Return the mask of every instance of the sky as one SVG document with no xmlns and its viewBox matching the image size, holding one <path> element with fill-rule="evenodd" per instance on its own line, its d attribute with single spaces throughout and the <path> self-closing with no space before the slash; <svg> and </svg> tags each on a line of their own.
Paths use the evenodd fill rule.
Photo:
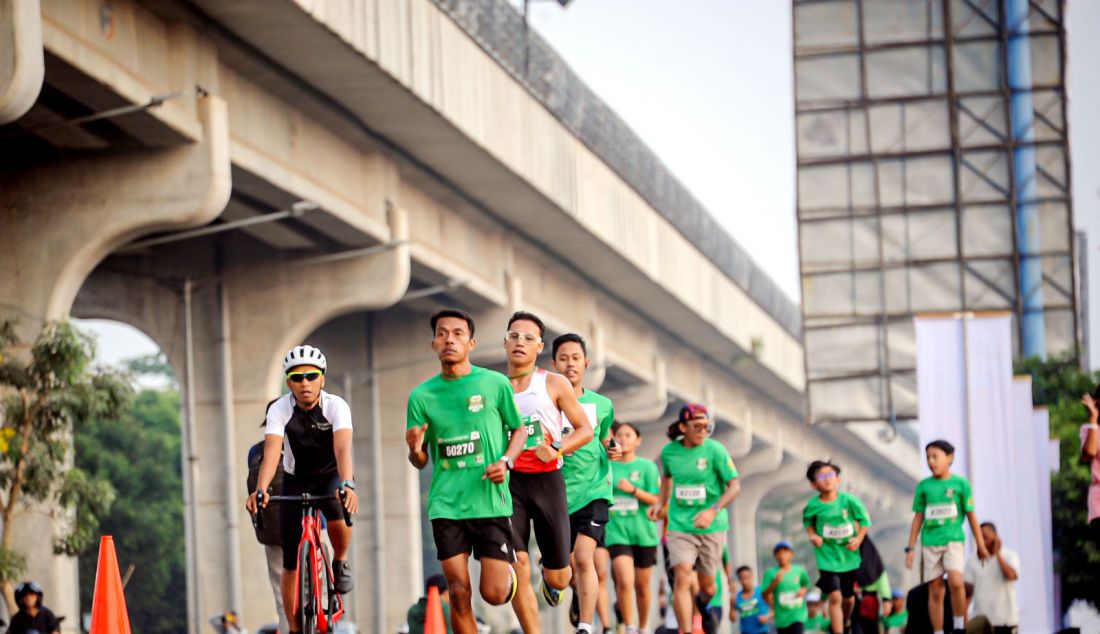
<svg viewBox="0 0 1100 634">
<path fill-rule="evenodd" d="M 795 203 L 795 169 L 791 34 L 791 3 L 787 0 L 573 0 L 565 10 L 551 0 L 531 0 L 531 24 L 610 107 L 615 110 L 792 300 L 799 298 Z M 1091 316 L 1091 331 L 1100 334 L 1100 85 L 1089 72 L 1100 62 L 1100 1 L 1068 0 L 1069 59 L 1068 76 L 1073 189 L 1076 224 L 1089 234 Z M 143 336 L 131 340 L 123 330 L 96 325 L 92 330 L 101 334 L 101 352 L 123 358 L 147 353 L 154 344 Z M 1090 337 L 1090 365 L 1100 368 L 1100 335 Z"/>
</svg>

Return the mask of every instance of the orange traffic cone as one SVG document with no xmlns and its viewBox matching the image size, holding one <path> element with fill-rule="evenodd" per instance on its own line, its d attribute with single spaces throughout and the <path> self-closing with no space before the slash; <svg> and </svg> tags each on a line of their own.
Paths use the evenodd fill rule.
<svg viewBox="0 0 1100 634">
<path fill-rule="evenodd" d="M 92 606 L 90 634 L 130 634 L 130 627 L 119 567 L 112 536 L 102 536 L 101 540 Z"/>
<path fill-rule="evenodd" d="M 446 634 L 446 627 L 444 621 L 444 617 L 439 588 L 435 586 L 428 586 L 427 605 L 425 619 L 424 634 Z"/>
</svg>

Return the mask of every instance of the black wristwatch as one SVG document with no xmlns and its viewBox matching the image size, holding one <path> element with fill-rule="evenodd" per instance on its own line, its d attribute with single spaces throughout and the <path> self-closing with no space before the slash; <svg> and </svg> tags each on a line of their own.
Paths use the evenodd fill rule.
<svg viewBox="0 0 1100 634">
<path fill-rule="evenodd" d="M 552 442 L 551 441 L 550 445 L 554 450 L 560 452 L 562 449 L 562 445 L 561 441 L 556 440 Z"/>
<path fill-rule="evenodd" d="M 340 483 L 340 488 L 347 488 L 352 490 L 356 489 L 354 480 L 345 480 Z"/>
<path fill-rule="evenodd" d="M 914 552 L 915 548 L 916 547 L 911 546 L 907 546 L 904 548 L 904 552 L 908 554 Z"/>
<path fill-rule="evenodd" d="M 514 462 L 509 456 L 503 455 L 498 461 L 503 462 L 508 470 L 511 471 L 514 469 Z"/>
</svg>

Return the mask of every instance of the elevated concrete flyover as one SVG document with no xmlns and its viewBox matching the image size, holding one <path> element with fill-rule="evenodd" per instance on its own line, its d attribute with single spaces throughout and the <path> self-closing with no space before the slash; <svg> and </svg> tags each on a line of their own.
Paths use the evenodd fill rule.
<svg viewBox="0 0 1100 634">
<path fill-rule="evenodd" d="M 242 513 L 246 451 L 259 437 L 264 404 L 280 392 L 279 358 L 290 345 L 307 339 L 324 346 L 333 362 L 327 387 L 346 396 L 353 408 L 357 475 L 367 504 L 355 530 L 353 561 L 358 583 L 348 602 L 362 631 L 391 631 L 422 590 L 419 476 L 404 460 L 405 395 L 437 367 L 428 347 L 427 314 L 443 305 L 467 307 L 479 321 L 479 362 L 498 365 L 505 320 L 519 306 L 543 315 L 554 334 L 574 330 L 590 338 L 595 365 L 590 378 L 653 438 L 680 401 L 706 401 L 718 413 L 718 435 L 761 483 L 824 453 L 881 476 L 884 495 L 900 495 L 914 474 L 874 440 L 842 432 L 807 431 L 803 422 L 803 365 L 797 311 L 648 151 L 537 39 L 528 42 L 537 62 L 554 67 L 553 85 L 519 74 L 505 32 L 516 34 L 516 13 L 502 0 L 244 0 L 228 3 L 205 0 L 43 2 L 39 13 L 19 18 L 41 32 L 42 81 L 35 90 L 33 45 L 17 44 L 27 69 L 0 75 L 5 82 L 19 76 L 19 98 L 10 99 L 13 122 L 0 128 L 0 259 L 10 274 L 0 279 L 0 317 L 19 317 L 21 335 L 32 337 L 44 321 L 69 315 L 123 320 L 145 331 L 164 348 L 184 387 L 184 466 L 190 629 L 199 632 L 210 614 L 237 608 L 250 628 L 275 619 L 262 554 Z M 34 577 L 41 579 L 71 629 L 77 621 L 75 565 L 26 542 Z M 37 534 L 55 530 L 48 517 L 36 509 L 19 518 Z"/>
</svg>

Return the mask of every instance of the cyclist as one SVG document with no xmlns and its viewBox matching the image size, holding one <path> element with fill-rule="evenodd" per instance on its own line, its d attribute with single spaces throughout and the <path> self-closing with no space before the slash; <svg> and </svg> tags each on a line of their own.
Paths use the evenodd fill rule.
<svg viewBox="0 0 1100 634">
<path fill-rule="evenodd" d="M 611 556 L 619 610 L 622 614 L 627 634 L 647 631 L 650 607 L 651 577 L 657 558 L 657 547 L 660 542 L 657 525 L 646 517 L 649 506 L 657 502 L 660 477 L 657 465 L 648 459 L 636 456 L 642 440 L 638 426 L 623 422 L 616 425 L 614 435 L 623 452 L 621 460 L 611 464 L 615 500 L 610 510 L 610 520 L 607 526 L 607 541 Z"/>
<path fill-rule="evenodd" d="M 611 429 L 614 418 L 614 409 L 610 399 L 582 385 L 589 362 L 585 341 L 579 334 L 567 333 L 556 338 L 552 345 L 553 367 L 569 381 L 594 430 L 594 438 L 571 454 L 564 456 L 562 470 L 565 481 L 570 522 L 574 589 L 570 617 L 578 632 L 591 632 L 599 595 L 599 576 L 595 561 L 596 550 L 603 545 L 612 492 L 610 461 L 622 458 L 622 447 L 612 445 Z M 571 434 L 573 428 L 563 420 L 563 435 Z"/>
<path fill-rule="evenodd" d="M 468 356 L 476 346 L 474 319 L 462 311 L 450 309 L 437 312 L 430 320 L 433 336 L 431 345 L 440 362 L 442 372 L 417 386 L 408 397 L 406 440 L 410 464 L 422 470 L 431 458 L 434 465 L 428 497 L 428 515 L 449 593 L 452 629 L 458 634 L 473 634 L 478 631 L 472 608 L 468 561 L 471 551 L 481 564 L 480 593 L 486 602 L 498 606 L 511 600 L 517 587 L 511 520 L 513 506 L 507 477 L 527 438 L 507 379 L 499 373 L 472 365 Z M 505 433 L 514 431 L 509 441 Z"/>
<path fill-rule="evenodd" d="M 570 565 L 570 526 L 565 482 L 561 469 L 563 456 L 574 452 L 593 440 L 593 430 L 570 382 L 565 377 L 536 367 L 537 358 L 544 348 L 545 326 L 538 316 L 520 310 L 510 317 L 504 344 L 507 356 L 508 372 L 516 403 L 527 431 L 524 451 L 517 459 L 510 483 L 513 500 L 513 528 L 520 588 L 512 604 L 522 629 L 529 634 L 538 634 L 540 628 L 536 598 L 531 583 L 528 550 L 532 524 L 542 559 L 542 594 L 550 606 L 559 606 L 572 576 Z M 573 428 L 567 436 L 562 434 L 566 422 Z"/>
<path fill-rule="evenodd" d="M 694 596 L 695 604 L 703 618 L 705 632 L 715 631 L 718 625 L 708 618 L 707 606 L 717 591 L 714 577 L 721 565 L 721 554 L 729 524 L 727 507 L 740 492 L 738 473 L 728 452 L 723 445 L 709 438 L 711 426 L 706 407 L 699 404 L 688 404 L 681 408 L 677 423 L 682 438 L 668 443 L 661 452 L 662 476 L 658 502 L 646 511 L 652 521 L 668 518 L 667 543 L 670 563 L 674 571 L 673 606 L 681 632 L 692 631 L 692 589 L 696 584 L 700 591 Z"/>
<path fill-rule="evenodd" d="M 355 491 L 352 449 L 352 424 L 350 408 L 342 398 L 324 391 L 327 359 L 318 348 L 308 345 L 298 345 L 286 353 L 282 366 L 290 392 L 273 403 L 267 412 L 263 461 L 257 483 L 257 490 L 250 495 L 246 507 L 251 514 L 257 512 L 257 492 L 266 491 L 274 477 L 281 452 L 284 471 L 282 495 L 295 496 L 303 494 L 330 495 L 339 492 L 347 512 L 353 516 L 358 510 L 358 499 Z M 284 605 L 291 632 L 299 632 L 300 624 L 294 609 L 298 547 L 302 536 L 301 509 L 297 504 L 281 503 L 279 510 L 279 526 L 282 537 L 283 565 L 281 584 Z M 353 588 L 352 572 L 347 557 L 352 530 L 345 521 L 337 499 L 319 505 L 327 521 L 327 529 L 333 549 L 332 564 L 336 591 L 342 595 Z M 265 495 L 264 506 L 269 502 Z"/>
</svg>

